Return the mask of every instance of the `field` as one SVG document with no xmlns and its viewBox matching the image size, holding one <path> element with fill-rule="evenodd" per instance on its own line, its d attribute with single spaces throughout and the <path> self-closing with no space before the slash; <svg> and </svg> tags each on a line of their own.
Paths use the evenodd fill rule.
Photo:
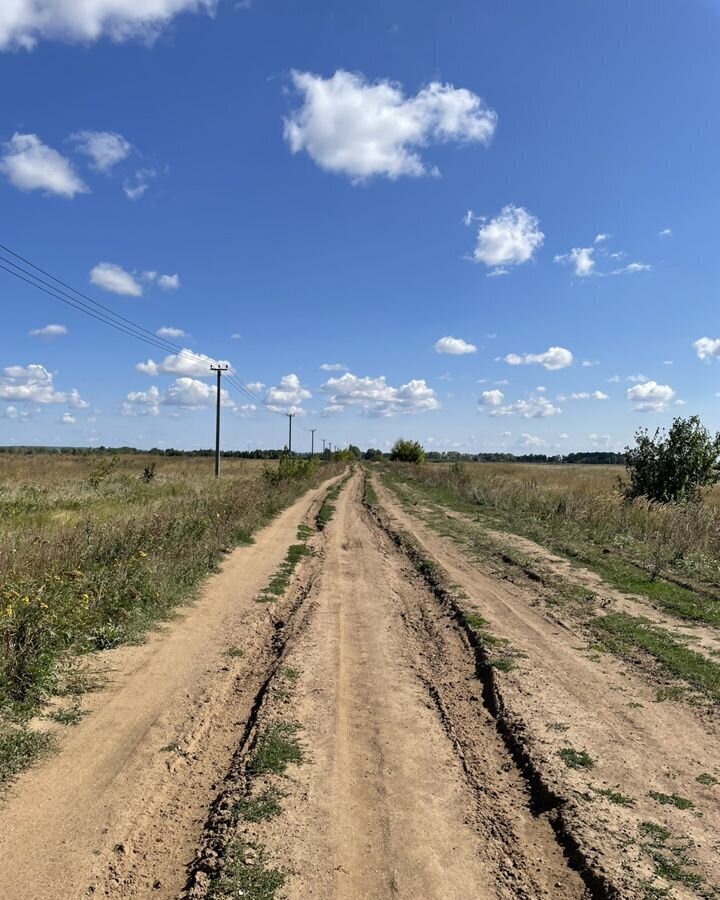
<svg viewBox="0 0 720 900">
<path fill-rule="evenodd" d="M 617 490 L 618 468 L 488 464 L 424 465 L 227 462 L 219 484 L 210 475 L 211 459 L 158 459 L 130 456 L 117 460 L 73 457 L 0 458 L 3 583 L 0 772 L 6 783 L 0 818 L 0 896 L 12 900 L 88 896 L 177 900 L 299 900 L 308 896 L 590 900 L 717 897 L 720 892 L 718 710 L 720 695 L 720 505 L 715 493 L 699 508 L 623 503 Z"/>
</svg>

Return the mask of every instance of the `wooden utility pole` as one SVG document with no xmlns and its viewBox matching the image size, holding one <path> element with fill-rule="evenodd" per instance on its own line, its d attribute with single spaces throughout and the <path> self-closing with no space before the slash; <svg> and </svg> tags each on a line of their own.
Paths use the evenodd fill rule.
<svg viewBox="0 0 720 900">
<path fill-rule="evenodd" d="M 288 448 L 288 452 L 292 454 L 292 420 L 295 415 L 294 413 L 285 413 L 289 420 L 289 431 Z"/>
<path fill-rule="evenodd" d="M 215 458 L 215 477 L 219 479 L 220 467 L 220 424 L 221 402 L 221 379 L 222 373 L 228 371 L 228 365 L 219 365 L 217 366 L 211 365 L 210 370 L 216 372 L 217 377 L 216 400 L 216 435 Z"/>
<path fill-rule="evenodd" d="M 320 439 L 322 440 L 323 448 L 323 456 L 325 452 L 326 439 Z"/>
<path fill-rule="evenodd" d="M 310 429 L 311 435 L 311 459 L 314 455 L 314 435 L 317 429 Z"/>
</svg>

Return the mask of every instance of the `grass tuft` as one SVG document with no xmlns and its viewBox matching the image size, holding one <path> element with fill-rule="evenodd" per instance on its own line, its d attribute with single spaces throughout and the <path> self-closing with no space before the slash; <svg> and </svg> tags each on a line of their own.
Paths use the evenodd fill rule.
<svg viewBox="0 0 720 900">
<path fill-rule="evenodd" d="M 598 790 L 598 794 L 605 797 L 610 803 L 628 808 L 635 806 L 635 800 L 619 792 L 609 789 Z"/>
<path fill-rule="evenodd" d="M 230 898 L 243 898 L 243 900 L 273 900 L 277 892 L 285 884 L 286 876 L 281 870 L 268 867 L 264 850 L 257 845 L 248 843 L 238 838 L 227 846 L 221 873 L 212 879 L 207 892 L 208 900 L 230 900 Z"/>
<path fill-rule="evenodd" d="M 577 769 L 589 769 L 594 767 L 594 761 L 585 750 L 579 751 L 573 748 L 563 748 L 557 751 L 558 756 L 560 757 L 568 768 Z"/>
<path fill-rule="evenodd" d="M 662 792 L 650 791 L 648 795 L 661 805 L 671 805 L 681 810 L 685 810 L 694 808 L 694 804 L 691 800 L 682 797 L 674 793 L 672 794 L 666 794 Z"/>
<path fill-rule="evenodd" d="M 280 722 L 267 726 L 258 737 L 253 754 L 246 769 L 251 777 L 270 773 L 277 774 L 284 774 L 289 764 L 301 764 L 305 758 L 297 736 L 302 727 L 297 723 L 288 723 Z"/>
<path fill-rule="evenodd" d="M 4 787 L 18 773 L 50 751 L 54 745 L 54 740 L 50 735 L 23 729 L 10 729 L 0 731 L 0 788 Z"/>
<path fill-rule="evenodd" d="M 282 810 L 280 803 L 283 795 L 278 789 L 271 787 L 255 797 L 242 798 L 233 807 L 232 811 L 233 821 L 236 823 L 241 820 L 249 822 L 258 822 L 271 819 L 281 814 Z"/>
</svg>

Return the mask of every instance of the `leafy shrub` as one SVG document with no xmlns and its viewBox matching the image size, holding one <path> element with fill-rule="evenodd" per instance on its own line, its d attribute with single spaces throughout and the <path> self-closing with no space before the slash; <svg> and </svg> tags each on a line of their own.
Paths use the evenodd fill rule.
<svg viewBox="0 0 720 900">
<path fill-rule="evenodd" d="M 702 489 L 720 481 L 720 433 L 712 437 L 696 415 L 687 419 L 676 417 L 668 434 L 659 430 L 651 437 L 646 429 L 641 429 L 635 434 L 636 447 L 626 449 L 626 464 L 630 480 L 625 489 L 625 497 L 631 500 L 642 496 L 651 501 L 663 503 L 678 501 L 698 501 L 701 497 Z"/>
<path fill-rule="evenodd" d="M 423 447 L 419 442 L 398 438 L 392 448 L 390 458 L 392 461 L 405 462 L 420 464 L 425 461 L 425 453 Z"/>
</svg>

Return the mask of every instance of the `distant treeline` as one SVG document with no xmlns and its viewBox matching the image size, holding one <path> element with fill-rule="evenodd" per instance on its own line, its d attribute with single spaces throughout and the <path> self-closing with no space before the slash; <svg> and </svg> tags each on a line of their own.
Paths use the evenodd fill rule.
<svg viewBox="0 0 720 900">
<path fill-rule="evenodd" d="M 515 463 L 625 465 L 625 454 L 606 451 L 578 452 L 562 455 L 494 453 L 469 453 L 428 451 L 425 458 L 430 462 L 498 462 Z M 213 449 L 179 450 L 174 448 L 141 450 L 131 447 L 91 447 L 21 446 L 0 447 L 0 453 L 17 454 L 47 454 L 52 453 L 85 456 L 108 454 L 146 454 L 163 457 L 213 457 Z M 222 451 L 223 458 L 257 459 L 278 459 L 286 453 L 286 449 L 257 449 L 244 451 L 234 450 Z M 351 445 L 351 455 L 357 458 L 378 459 L 390 456 L 372 448 L 363 453 Z M 306 453 L 293 454 L 302 458 L 310 455 Z M 330 451 L 325 451 L 324 457 L 330 458 Z"/>
<path fill-rule="evenodd" d="M 466 454 L 455 452 L 440 452 L 430 451 L 425 454 L 428 461 L 441 462 L 490 462 L 560 464 L 590 464 L 607 465 L 612 464 L 625 465 L 625 454 L 607 451 L 576 452 L 563 455 L 529 454 L 516 455 L 509 453 L 500 453 L 490 452 L 486 453 Z"/>
</svg>

